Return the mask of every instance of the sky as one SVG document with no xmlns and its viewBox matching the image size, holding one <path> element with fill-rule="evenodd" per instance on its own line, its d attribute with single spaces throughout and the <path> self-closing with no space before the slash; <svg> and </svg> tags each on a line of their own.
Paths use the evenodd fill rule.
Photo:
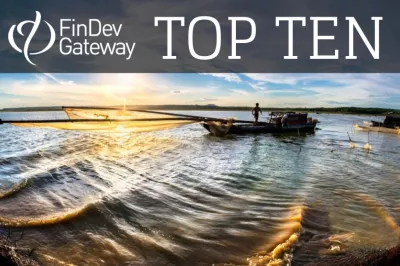
<svg viewBox="0 0 400 266">
<path fill-rule="evenodd" d="M 221 106 L 253 106 L 256 101 L 263 107 L 334 107 L 347 106 L 391 108 L 400 109 L 400 74 L 242 74 L 226 73 L 204 74 L 93 74 L 54 74 L 43 73 L 39 74 L 0 74 L 0 108 L 75 105 L 118 105 L 122 104 L 133 105 L 183 104 L 187 105 L 200 104 L 213 104 Z"/>
</svg>

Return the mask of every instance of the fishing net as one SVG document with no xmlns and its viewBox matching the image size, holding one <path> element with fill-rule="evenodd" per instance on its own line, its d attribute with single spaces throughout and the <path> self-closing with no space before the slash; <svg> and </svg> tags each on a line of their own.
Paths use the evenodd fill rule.
<svg viewBox="0 0 400 266">
<path fill-rule="evenodd" d="M 150 121 L 148 122 L 144 121 L 139 122 L 72 122 L 65 122 L 43 123 L 10 123 L 13 125 L 21 127 L 38 128 L 46 128 L 67 130 L 88 131 L 104 131 L 127 132 L 146 132 L 162 130 L 173 128 L 188 124 L 193 123 L 193 121 Z"/>
<path fill-rule="evenodd" d="M 109 120 L 118 119 L 116 120 L 139 119 L 151 119 L 166 118 L 164 119 L 171 118 L 176 118 L 176 116 L 163 114 L 164 113 L 149 113 L 138 111 L 133 111 L 120 109 L 114 110 L 93 109 L 73 108 L 64 108 L 63 110 L 67 115 L 69 119 L 90 119 Z"/>
<path fill-rule="evenodd" d="M 39 123 L 32 122 L 22 123 L 24 122 L 10 123 L 16 126 L 35 128 L 47 128 L 67 130 L 90 131 L 132 132 L 148 132 L 168 129 L 193 123 L 195 121 L 180 119 L 173 115 L 146 113 L 138 111 L 120 110 L 83 109 L 75 108 L 64 108 L 64 110 L 69 119 L 74 120 L 70 122 L 67 121 Z M 125 121 L 132 119 L 141 119 L 146 121 Z M 76 120 L 83 120 L 81 119 L 92 120 L 99 120 L 97 121 L 80 121 L 76 122 Z"/>
<path fill-rule="evenodd" d="M 206 123 L 208 124 L 211 133 L 216 136 L 226 136 L 224 135 L 228 134 L 229 130 L 232 125 L 232 120 L 228 120 L 228 122 L 227 123 L 223 123 L 215 121 L 211 121 Z"/>
</svg>

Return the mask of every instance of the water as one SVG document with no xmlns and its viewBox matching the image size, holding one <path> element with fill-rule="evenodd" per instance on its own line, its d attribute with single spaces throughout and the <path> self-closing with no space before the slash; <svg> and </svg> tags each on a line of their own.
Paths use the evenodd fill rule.
<svg viewBox="0 0 400 266">
<path fill-rule="evenodd" d="M 387 248 L 398 244 L 400 215 L 400 159 L 400 136 L 373 132 L 369 137 L 372 150 L 367 151 L 362 148 L 368 141 L 368 133 L 353 131 L 352 125 L 367 120 L 382 120 L 382 117 L 344 115 L 310 114 L 322 122 L 315 134 L 300 135 L 255 135 L 218 138 L 210 135 L 196 123 L 163 131 L 142 133 L 93 133 L 34 128 L 21 128 L 8 125 L 0 125 L 0 222 L 4 232 L 10 227 L 16 239 L 21 229 L 25 232 L 18 246 L 36 249 L 32 255 L 45 265 L 207 265 L 227 263 L 242 264 L 268 262 L 272 252 L 283 264 L 289 260 L 295 265 L 301 265 L 335 249 L 335 245 L 347 250 Z M 31 118 L 64 118 L 64 113 L 2 113 L 2 119 Z M 197 115 L 251 119 L 247 112 L 188 112 Z M 346 131 L 350 135 L 357 148 L 350 149 Z M 327 247 L 320 242 L 308 239 L 331 239 Z"/>
</svg>

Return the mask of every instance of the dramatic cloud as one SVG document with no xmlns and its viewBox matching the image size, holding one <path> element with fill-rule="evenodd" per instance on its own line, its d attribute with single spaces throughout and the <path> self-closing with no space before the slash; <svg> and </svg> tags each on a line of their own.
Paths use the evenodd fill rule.
<svg viewBox="0 0 400 266">
<path fill-rule="evenodd" d="M 209 104 L 237 106 L 251 106 L 258 101 L 262 106 L 279 107 L 300 107 L 339 106 L 348 105 L 354 106 L 400 108 L 400 75 L 394 74 L 228 74 L 98 74 L 46 74 L 6 74 L 0 75 L 0 108 L 26 106 L 85 105 L 100 105 L 135 104 Z"/>
</svg>

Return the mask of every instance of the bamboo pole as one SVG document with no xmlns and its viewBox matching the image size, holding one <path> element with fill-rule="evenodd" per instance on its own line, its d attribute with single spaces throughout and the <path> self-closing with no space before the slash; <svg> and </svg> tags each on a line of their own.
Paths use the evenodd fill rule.
<svg viewBox="0 0 400 266">
<path fill-rule="evenodd" d="M 76 106 L 63 106 L 62 108 L 65 112 L 65 109 L 71 109 L 94 110 L 116 110 L 138 112 L 163 115 L 176 116 L 169 118 L 152 118 L 130 119 L 59 119 L 37 120 L 4 120 L 0 119 L 0 124 L 6 124 L 11 123 L 15 124 L 30 123 L 72 123 L 111 122 L 132 122 L 171 121 L 189 121 L 208 122 L 212 121 L 221 122 L 227 122 L 232 120 L 219 118 L 180 114 L 166 112 L 146 110 L 135 109 L 127 108 L 126 109 L 115 107 L 98 107 Z M 253 121 L 243 120 L 234 120 L 233 118 L 233 122 L 247 124 L 253 124 Z M 259 122 L 259 124 L 264 125 L 268 124 L 265 122 Z"/>
<path fill-rule="evenodd" d="M 202 121 L 208 120 L 209 121 L 214 121 L 227 122 L 228 120 L 229 119 L 225 119 L 210 117 L 206 117 L 191 115 L 173 113 L 157 111 L 127 108 L 125 109 L 117 107 L 98 107 L 76 106 L 63 106 L 62 108 L 63 110 L 68 109 L 72 109 L 93 110 L 108 110 L 127 111 L 138 112 L 156 114 L 163 115 L 167 115 L 179 117 L 190 118 Z M 234 120 L 234 122 L 241 123 L 253 123 L 253 121 L 239 120 Z M 267 124 L 264 122 L 259 122 L 262 124 Z"/>
<path fill-rule="evenodd" d="M 130 119 L 59 119 L 37 120 L 0 120 L 0 124 L 12 124 L 35 123 L 43 124 L 48 123 L 99 123 L 126 122 L 142 122 L 165 121 L 185 121 L 204 122 L 215 121 L 220 122 L 224 122 L 229 121 L 225 119 L 211 118 L 192 118 L 188 117 L 186 118 L 152 118 Z M 235 122 L 244 123 L 254 123 L 251 121 L 234 120 Z"/>
</svg>

